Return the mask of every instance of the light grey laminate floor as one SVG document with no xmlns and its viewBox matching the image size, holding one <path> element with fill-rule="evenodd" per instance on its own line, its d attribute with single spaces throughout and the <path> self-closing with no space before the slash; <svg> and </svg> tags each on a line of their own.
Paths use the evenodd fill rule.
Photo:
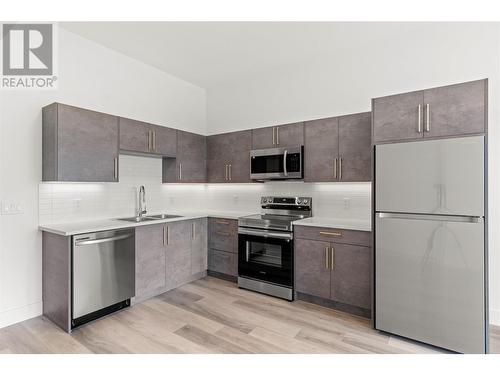
<svg viewBox="0 0 500 375">
<path fill-rule="evenodd" d="M 375 331 L 371 328 L 368 320 L 300 301 L 289 302 L 239 289 L 232 283 L 214 278 L 208 277 L 179 288 L 77 329 L 71 334 L 67 334 L 42 316 L 0 329 L 0 353 L 440 353 L 437 349 Z M 500 330 L 494 327 L 491 334 L 491 352 L 500 353 Z"/>
</svg>

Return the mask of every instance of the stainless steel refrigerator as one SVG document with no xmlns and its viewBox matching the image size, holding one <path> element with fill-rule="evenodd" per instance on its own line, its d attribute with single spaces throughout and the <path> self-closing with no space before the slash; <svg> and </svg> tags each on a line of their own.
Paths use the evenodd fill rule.
<svg viewBox="0 0 500 375">
<path fill-rule="evenodd" d="M 379 145 L 375 146 L 375 268 L 375 328 L 384 331 L 462 353 L 483 353 L 487 351 L 488 342 L 487 331 L 486 261 L 485 188 L 485 145 L 483 136 L 469 137 Z"/>
</svg>

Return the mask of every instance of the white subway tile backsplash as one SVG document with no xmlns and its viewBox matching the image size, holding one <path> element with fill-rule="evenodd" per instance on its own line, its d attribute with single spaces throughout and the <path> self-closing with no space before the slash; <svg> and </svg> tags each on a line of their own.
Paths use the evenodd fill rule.
<svg viewBox="0 0 500 375">
<path fill-rule="evenodd" d="M 216 210 L 232 212 L 260 212 L 260 197 L 264 195 L 307 196 L 313 197 L 313 212 L 314 216 L 369 220 L 371 207 L 371 183 L 331 183 L 273 182 L 249 184 L 162 184 L 162 162 L 160 158 L 120 155 L 119 171 L 120 183 L 39 183 L 39 224 L 82 221 L 95 219 L 135 215 L 137 204 L 137 188 L 141 185 L 145 185 L 148 212 L 154 212 Z"/>
</svg>

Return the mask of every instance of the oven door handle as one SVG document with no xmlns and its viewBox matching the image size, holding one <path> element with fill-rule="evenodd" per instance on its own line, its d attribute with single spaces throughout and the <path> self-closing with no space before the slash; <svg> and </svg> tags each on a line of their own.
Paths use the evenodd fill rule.
<svg viewBox="0 0 500 375">
<path fill-rule="evenodd" d="M 288 176 L 287 167 L 286 162 L 287 164 L 287 157 L 288 151 L 285 149 L 283 157 L 283 164 L 284 176 Z"/>
<path fill-rule="evenodd" d="M 266 237 L 272 238 L 287 239 L 289 240 L 293 239 L 293 233 L 283 232 L 277 232 L 265 230 L 254 230 L 246 228 L 239 228 L 238 231 L 239 234 L 250 235 L 254 236 L 268 238 Z"/>
</svg>

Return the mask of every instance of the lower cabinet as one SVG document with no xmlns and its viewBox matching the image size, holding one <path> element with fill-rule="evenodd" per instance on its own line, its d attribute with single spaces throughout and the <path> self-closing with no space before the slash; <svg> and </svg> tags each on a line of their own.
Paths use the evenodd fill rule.
<svg viewBox="0 0 500 375">
<path fill-rule="evenodd" d="M 213 249 L 209 249 L 208 260 L 208 270 L 220 274 L 230 276 L 237 277 L 238 273 L 238 254 L 233 253 L 224 251 L 221 251 Z"/>
<path fill-rule="evenodd" d="M 152 295 L 157 291 L 165 288 L 166 278 L 166 257 L 164 239 L 164 224 L 157 224 L 151 225 L 136 227 L 135 231 L 136 251 L 136 298 L 146 298 Z"/>
<path fill-rule="evenodd" d="M 198 274 L 207 270 L 208 255 L 207 250 L 208 232 L 207 218 L 195 220 L 191 221 L 192 236 L 191 253 L 191 274 L 194 275 Z"/>
<path fill-rule="evenodd" d="M 208 242 L 208 270 L 212 272 L 212 275 L 219 276 L 230 279 L 235 279 L 238 274 L 238 220 L 222 218 L 209 218 L 208 225 L 208 231 L 209 235 Z"/>
<path fill-rule="evenodd" d="M 371 309 L 371 272 L 372 268 L 371 247 L 366 243 L 369 232 L 341 230 L 333 230 L 328 228 L 296 227 L 294 245 L 295 253 L 295 271 L 296 289 L 299 298 L 307 299 L 311 301 L 320 303 L 349 312 L 367 316 Z M 333 237 L 323 240 L 317 239 L 321 235 Z M 342 243 L 347 240 L 355 243 Z M 365 242 L 360 244 L 355 242 Z"/>
<path fill-rule="evenodd" d="M 178 221 L 161 224 L 155 224 L 136 227 L 136 301 L 143 300 L 157 295 L 203 276 L 207 269 L 207 218 Z"/>
<path fill-rule="evenodd" d="M 166 230 L 166 283 L 167 289 L 175 288 L 190 280 L 191 274 L 191 253 L 192 231 L 192 226 L 191 221 L 187 220 L 183 221 L 170 222 L 165 224 Z"/>
</svg>

